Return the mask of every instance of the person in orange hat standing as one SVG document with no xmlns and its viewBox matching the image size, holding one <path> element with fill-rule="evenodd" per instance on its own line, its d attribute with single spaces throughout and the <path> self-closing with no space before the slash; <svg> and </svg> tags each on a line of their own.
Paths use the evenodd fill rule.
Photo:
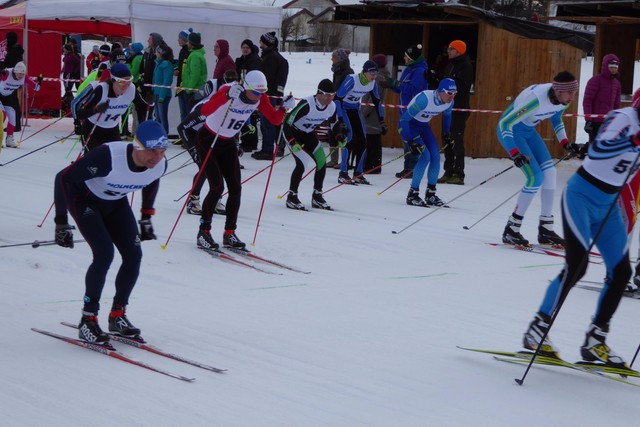
<svg viewBox="0 0 640 427">
<path fill-rule="evenodd" d="M 451 132 L 444 134 L 442 138 L 445 156 L 444 169 L 444 174 L 437 183 L 445 183 L 463 185 L 465 176 L 464 171 L 464 133 L 467 120 L 470 116 L 469 112 L 454 111 L 452 117 Z M 465 42 L 458 40 L 454 40 L 449 45 L 447 52 L 450 61 L 444 72 L 444 78 L 450 78 L 455 81 L 458 90 L 455 103 L 456 109 L 470 109 L 470 94 L 475 75 L 474 64 L 466 53 L 467 49 Z"/>
</svg>

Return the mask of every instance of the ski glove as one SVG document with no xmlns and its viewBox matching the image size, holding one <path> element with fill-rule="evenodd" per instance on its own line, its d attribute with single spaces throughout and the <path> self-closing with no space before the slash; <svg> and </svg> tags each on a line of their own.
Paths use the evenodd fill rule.
<svg viewBox="0 0 640 427">
<path fill-rule="evenodd" d="M 251 124 L 247 124 L 246 126 L 246 130 L 245 134 L 255 134 L 256 130 L 256 127 Z"/>
<path fill-rule="evenodd" d="M 594 123 L 590 121 L 586 121 L 584 128 L 584 131 L 589 134 L 593 133 L 594 131 Z"/>
<path fill-rule="evenodd" d="M 73 234 L 72 230 L 76 228 L 67 224 L 56 224 L 55 233 L 55 242 L 58 246 L 72 248 L 74 247 Z"/>
<path fill-rule="evenodd" d="M 562 147 L 566 150 L 568 154 L 568 158 L 572 158 L 577 157 L 580 153 L 580 148 L 576 143 L 572 143 L 565 139 L 561 143 Z"/>
<path fill-rule="evenodd" d="M 341 149 L 345 148 L 348 142 L 346 138 L 343 137 L 342 139 L 338 140 L 338 147 Z"/>
<path fill-rule="evenodd" d="M 448 148 L 446 147 L 452 148 L 455 142 L 455 141 L 451 133 L 452 132 L 448 132 L 443 134 L 442 139 L 443 144 L 443 148 Z"/>
<path fill-rule="evenodd" d="M 231 85 L 227 93 L 227 97 L 230 99 L 236 99 L 240 97 L 240 96 L 244 91 L 244 87 L 240 84 Z"/>
<path fill-rule="evenodd" d="M 80 121 L 76 119 L 75 121 L 74 119 L 74 131 L 75 135 L 81 136 L 82 134 L 82 125 Z"/>
<path fill-rule="evenodd" d="M 288 110 L 292 109 L 296 106 L 296 102 L 295 98 L 291 95 L 288 95 L 288 96 L 284 98 L 282 105 L 283 108 Z"/>
<path fill-rule="evenodd" d="M 419 156 L 423 153 L 425 147 L 420 137 L 415 138 L 417 139 L 412 140 L 409 144 L 411 151 L 412 154 Z"/>
<path fill-rule="evenodd" d="M 149 240 L 153 240 L 157 239 L 156 235 L 154 234 L 154 230 L 150 218 L 145 218 L 147 219 L 142 219 L 138 221 L 140 228 L 140 240 L 142 241 Z"/>
<path fill-rule="evenodd" d="M 380 123 L 380 132 L 383 136 L 387 134 L 389 130 L 389 129 L 388 125 L 383 121 L 385 120 L 380 120 L 379 125 Z"/>
<path fill-rule="evenodd" d="M 296 142 L 290 146 L 291 148 L 292 153 L 296 154 L 302 150 L 302 146 L 298 143 Z"/>
<path fill-rule="evenodd" d="M 529 163 L 529 159 L 523 154 L 516 149 L 512 154 L 512 159 L 516 167 L 520 168 Z"/>
<path fill-rule="evenodd" d="M 101 104 L 96 105 L 94 108 L 94 112 L 99 113 L 103 113 L 107 111 L 109 107 L 109 100 L 107 100 L 107 101 Z"/>
</svg>

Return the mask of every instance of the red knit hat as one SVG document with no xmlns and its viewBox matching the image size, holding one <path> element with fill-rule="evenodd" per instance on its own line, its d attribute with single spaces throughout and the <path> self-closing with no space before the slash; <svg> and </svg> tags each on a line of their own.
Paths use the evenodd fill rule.
<svg viewBox="0 0 640 427">
<path fill-rule="evenodd" d="M 370 59 L 374 62 L 375 62 L 379 69 L 380 68 L 384 68 L 387 64 L 387 59 L 386 55 L 382 54 L 376 54 Z"/>
</svg>

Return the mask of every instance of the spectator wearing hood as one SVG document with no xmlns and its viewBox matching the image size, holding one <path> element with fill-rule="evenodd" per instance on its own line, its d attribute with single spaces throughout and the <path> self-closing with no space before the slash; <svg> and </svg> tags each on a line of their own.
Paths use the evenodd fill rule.
<svg viewBox="0 0 640 427">
<path fill-rule="evenodd" d="M 222 82 L 225 72 L 229 70 L 236 70 L 235 64 L 232 58 L 229 54 L 229 45 L 228 40 L 220 39 L 215 42 L 213 47 L 214 51 L 214 54 L 217 58 L 217 62 L 213 74 L 213 78 L 218 80 L 218 87 L 225 83 Z"/>
<path fill-rule="evenodd" d="M 65 44 L 63 47 L 63 62 L 62 73 L 64 81 L 65 93 L 64 97 L 68 99 L 73 97 L 72 93 L 73 86 L 78 87 L 80 78 L 81 59 L 70 44 Z"/>
<path fill-rule="evenodd" d="M 240 79 L 243 80 L 247 73 L 254 70 L 260 70 L 261 66 L 261 60 L 259 54 L 259 47 L 254 44 L 250 39 L 244 39 L 241 44 L 241 56 L 235 59 L 236 70 Z M 241 147 L 244 152 L 251 152 L 257 150 L 258 140 L 258 136 L 256 132 L 258 121 L 259 113 L 256 112 L 251 115 L 249 120 L 243 127 L 241 131 Z"/>
<path fill-rule="evenodd" d="M 601 70 L 600 74 L 595 75 L 588 80 L 583 97 L 583 109 L 585 115 L 591 114 L 604 115 L 612 110 L 620 108 L 621 98 L 621 85 L 618 78 L 620 60 L 615 54 L 609 53 L 604 56 L 601 65 Z M 604 119 L 595 117 L 587 117 L 584 129 L 589 136 L 589 144 L 594 140 L 601 126 Z M 587 144 L 582 151 L 584 154 L 588 148 Z"/>
</svg>

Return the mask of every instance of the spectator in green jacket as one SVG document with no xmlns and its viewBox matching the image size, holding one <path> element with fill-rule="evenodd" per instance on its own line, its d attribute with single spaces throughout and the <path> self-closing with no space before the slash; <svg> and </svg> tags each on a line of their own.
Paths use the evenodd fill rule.
<svg viewBox="0 0 640 427">
<path fill-rule="evenodd" d="M 186 102 L 190 110 L 192 107 L 192 101 L 196 91 L 207 81 L 207 66 L 205 56 L 205 50 L 201 42 L 201 37 L 200 33 L 193 32 L 188 35 L 188 44 L 190 52 L 184 66 L 181 83 L 183 88 L 194 88 L 192 89 L 181 89 L 181 91 L 185 91 L 189 94 Z"/>
</svg>

